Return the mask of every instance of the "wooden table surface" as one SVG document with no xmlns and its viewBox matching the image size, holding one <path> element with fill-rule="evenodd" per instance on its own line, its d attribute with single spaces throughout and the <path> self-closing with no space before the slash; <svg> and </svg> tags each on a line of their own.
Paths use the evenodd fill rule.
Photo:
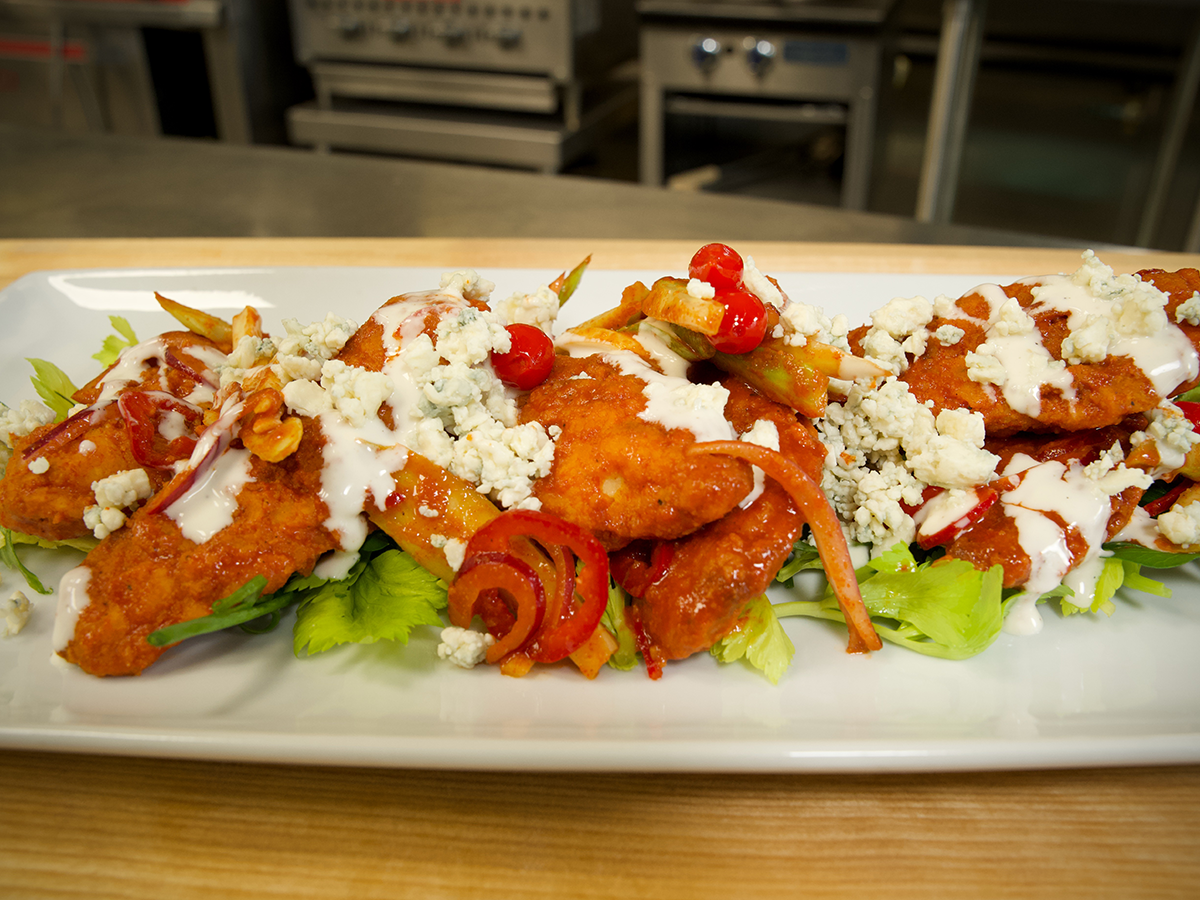
<svg viewBox="0 0 1200 900">
<path fill-rule="evenodd" d="M 1200 897 L 1200 766 L 932 774 L 844 775 L 503 773 L 332 768 L 89 756 L 9 750 L 0 753 L 0 897 L 176 898 L 205 897 L 771 897 L 795 895 L 850 897 Z M 565 267 L 589 251 L 598 267 L 645 267 L 680 272 L 695 245 L 680 242 L 560 241 L 199 239 L 0 241 L 0 286 L 36 269 L 232 265 L 507 265 Z M 762 243 L 741 246 L 764 270 L 1042 273 L 1076 268 L 1077 251 Z M 1200 265 L 1200 258 L 1158 253 L 1103 254 L 1116 270 Z"/>
</svg>

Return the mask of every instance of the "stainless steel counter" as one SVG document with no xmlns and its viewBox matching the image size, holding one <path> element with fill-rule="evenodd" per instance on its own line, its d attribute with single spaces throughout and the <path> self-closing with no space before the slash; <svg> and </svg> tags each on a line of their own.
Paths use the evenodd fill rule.
<svg viewBox="0 0 1200 900">
<path fill-rule="evenodd" d="M 1060 239 L 962 226 L 918 223 L 906 218 L 724 195 L 681 192 L 617 182 L 348 155 L 320 155 L 301 150 L 174 139 L 150 139 L 37 131 L 0 124 L 0 237 L 106 237 L 371 236 L 656 238 L 862 242 L 1018 246 L 1073 246 Z"/>
</svg>

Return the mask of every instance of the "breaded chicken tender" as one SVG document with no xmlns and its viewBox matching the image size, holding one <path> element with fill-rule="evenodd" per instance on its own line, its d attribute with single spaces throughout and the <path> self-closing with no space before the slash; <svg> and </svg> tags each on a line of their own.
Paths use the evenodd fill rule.
<svg viewBox="0 0 1200 900">
<path fill-rule="evenodd" d="M 174 520 L 148 503 L 89 554 L 79 570 L 81 577 L 68 576 L 63 586 L 87 595 L 73 598 L 81 607 L 71 637 L 59 654 L 91 675 L 138 675 L 166 649 L 149 644 L 146 636 L 159 629 L 210 614 L 213 604 L 260 574 L 267 579 L 265 594 L 278 590 L 294 572 L 309 573 L 319 557 L 336 546 L 336 537 L 322 524 L 329 512 L 319 495 L 323 438 L 313 422 L 297 451 L 280 463 L 269 463 L 250 455 L 250 478 L 240 491 L 232 523 L 198 545 L 184 536 Z"/>
<path fill-rule="evenodd" d="M 141 346 L 149 348 L 146 357 L 129 364 L 115 363 L 72 396 L 77 403 L 90 408 L 61 423 L 46 425 L 14 441 L 14 452 L 0 481 L 0 526 L 48 540 L 64 540 L 92 535 L 84 520 L 84 511 L 96 503 L 92 484 L 120 472 L 138 468 L 146 472 L 153 492 L 161 488 L 173 473 L 169 468 L 144 465 L 139 460 L 118 400 L 121 393 L 145 391 L 186 399 L 196 391 L 206 367 L 199 354 L 214 349 L 211 341 L 189 332 L 169 332 Z M 159 444 L 166 445 L 153 422 L 147 432 Z M 110 382 L 118 386 L 105 401 L 105 388 Z M 163 446 L 147 448 L 162 453 Z"/>
<path fill-rule="evenodd" d="M 635 604 L 646 636 L 665 660 L 680 659 L 708 649 L 737 623 L 748 603 L 767 589 L 799 536 L 805 520 L 786 491 L 768 478 L 759 497 L 744 508 L 737 507 L 722 518 L 675 542 L 665 572 L 646 588 Z M 764 419 L 776 425 L 782 453 L 819 481 L 825 452 L 809 425 L 799 419 L 794 411 L 771 401 L 737 379 L 724 382 L 731 392 L 725 413 L 738 433 L 745 433 Z"/>
<path fill-rule="evenodd" d="M 1200 328 L 1177 320 L 1177 309 L 1200 289 L 1200 271 L 1187 269 L 1172 273 L 1152 269 L 1138 273 L 1138 278 L 1167 294 L 1161 331 L 1134 328 L 1131 339 L 1119 346 L 1110 329 L 1099 328 L 1103 340 L 1112 340 L 1114 350 L 1080 351 L 1081 336 L 1072 334 L 1072 318 L 1077 322 L 1083 314 L 1073 306 L 1068 295 L 1047 304 L 1043 290 L 1064 284 L 1064 279 L 1030 279 L 1001 287 L 988 286 L 964 295 L 944 314 L 936 316 L 923 327 L 930 336 L 924 348 L 907 361 L 900 377 L 919 401 L 932 403 L 932 409 L 968 409 L 982 413 L 989 436 L 1004 436 L 1024 431 L 1051 432 L 1084 430 L 1115 425 L 1127 417 L 1155 408 L 1163 400 L 1189 389 L 1198 383 L 1195 374 L 1182 373 L 1177 381 L 1167 381 L 1167 389 L 1151 380 L 1155 368 L 1125 352 L 1149 341 L 1163 344 L 1165 362 L 1171 355 L 1164 342 L 1177 337 L 1183 349 L 1200 344 Z M 992 352 L 997 339 L 1009 341 L 1011 349 L 994 355 L 994 374 L 983 373 L 975 364 Z M 864 325 L 850 334 L 855 352 L 867 352 L 868 328 Z M 1025 323 L 1018 312 L 997 315 L 1007 297 L 1015 302 L 1031 322 Z M 1120 294 L 1107 312 L 1110 319 L 1120 315 Z M 1021 327 L 1029 328 L 1028 337 L 1021 337 Z M 937 337 L 949 333 L 953 339 Z"/>
<path fill-rule="evenodd" d="M 535 483 L 534 493 L 545 510 L 590 530 L 611 551 L 636 540 L 661 540 L 681 537 L 727 514 L 748 494 L 754 485 L 750 466 L 740 460 L 687 456 L 682 450 L 696 439 L 691 431 L 673 428 L 638 417 L 646 408 L 645 383 L 635 376 L 623 374 L 602 356 L 575 357 L 557 356 L 550 377 L 528 395 L 521 409 L 521 420 L 560 428 L 551 473 Z"/>
</svg>

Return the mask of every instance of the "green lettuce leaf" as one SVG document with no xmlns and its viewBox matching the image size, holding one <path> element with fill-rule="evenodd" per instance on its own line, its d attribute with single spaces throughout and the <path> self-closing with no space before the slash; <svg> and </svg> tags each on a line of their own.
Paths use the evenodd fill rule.
<svg viewBox="0 0 1200 900">
<path fill-rule="evenodd" d="M 9 568 L 19 572 L 24 578 L 28 586 L 37 593 L 45 595 L 51 593 L 50 589 L 46 588 L 32 571 L 27 568 L 18 557 L 15 546 L 17 542 L 15 538 L 16 534 L 7 528 L 0 528 L 0 562 Z"/>
<path fill-rule="evenodd" d="M 0 545 L 10 542 L 14 544 L 27 544 L 53 550 L 68 548 L 86 553 L 91 551 L 99 544 L 99 540 L 91 536 L 54 541 L 14 531 L 7 531 L 0 539 Z"/>
<path fill-rule="evenodd" d="M 52 363 L 40 359 L 26 358 L 34 369 L 35 375 L 31 377 L 31 381 L 40 397 L 56 415 L 56 421 L 65 420 L 69 411 L 75 404 L 72 396 L 77 389 L 63 371 Z"/>
<path fill-rule="evenodd" d="M 294 651 L 299 656 L 304 651 L 315 654 L 344 643 L 372 643 L 379 640 L 393 640 L 406 644 L 413 628 L 419 625 L 442 625 L 438 611 L 448 604 L 445 584 L 419 565 L 411 556 L 398 549 L 389 549 L 370 557 L 362 556 L 345 579 L 295 591 L 300 599 L 293 635 Z"/>
<path fill-rule="evenodd" d="M 294 601 L 294 596 L 282 591 L 263 597 L 262 592 L 268 580 L 260 575 L 254 577 L 241 587 L 213 604 L 211 613 L 206 616 L 158 629 L 147 636 L 146 641 L 155 646 L 168 646 L 186 639 L 240 625 L 249 633 L 263 633 L 272 629 L 277 625 L 283 609 Z M 249 623 L 267 616 L 269 621 L 263 626 L 256 626 Z"/>
<path fill-rule="evenodd" d="M 1112 598 L 1125 581 L 1126 563 L 1114 557 L 1109 557 L 1103 560 L 1101 570 L 1095 585 L 1090 603 L 1084 606 L 1076 605 L 1069 597 L 1073 598 L 1076 594 L 1073 590 L 1064 587 L 1064 591 L 1060 598 L 1060 606 L 1064 617 L 1085 612 L 1102 613 L 1111 617 L 1116 608 Z"/>
<path fill-rule="evenodd" d="M 788 582 L 801 571 L 810 570 L 823 570 L 819 554 L 816 547 L 802 539 L 797 541 L 793 549 L 791 558 L 781 568 L 777 574 L 776 581 L 781 583 Z"/>
<path fill-rule="evenodd" d="M 1116 558 L 1152 568 L 1172 568 L 1195 560 L 1200 558 L 1200 553 L 1174 553 L 1162 551 L 1131 542 L 1105 543 L 1104 549 L 1112 552 Z"/>
<path fill-rule="evenodd" d="M 1002 598 L 1003 569 L 998 565 L 983 573 L 965 561 L 942 558 L 918 564 L 907 546 L 898 545 L 857 571 L 862 597 L 881 638 L 926 655 L 950 659 L 964 659 L 978 654 L 991 645 L 999 634 L 1003 623 Z M 789 602 L 775 605 L 777 616 L 802 615 L 839 621 L 844 619 L 830 588 L 821 600 Z"/>
<path fill-rule="evenodd" d="M 764 594 L 749 603 L 734 629 L 713 645 L 709 652 L 721 662 L 728 663 L 742 659 L 761 671 L 772 684 L 777 684 L 790 665 L 795 651 L 794 645 L 782 628 L 773 606 Z"/>
<path fill-rule="evenodd" d="M 106 367 L 112 365 L 120 355 L 121 351 L 138 343 L 136 334 L 125 318 L 120 316 L 112 315 L 108 317 L 112 326 L 118 333 L 117 335 L 110 335 L 105 338 L 101 350 L 92 357 Z"/>
<path fill-rule="evenodd" d="M 610 579 L 607 607 L 600 622 L 614 635 L 618 643 L 618 647 L 607 661 L 608 665 L 619 670 L 627 671 L 636 667 L 638 663 L 638 656 L 635 636 L 625 617 L 626 595 L 623 589 Z"/>
</svg>

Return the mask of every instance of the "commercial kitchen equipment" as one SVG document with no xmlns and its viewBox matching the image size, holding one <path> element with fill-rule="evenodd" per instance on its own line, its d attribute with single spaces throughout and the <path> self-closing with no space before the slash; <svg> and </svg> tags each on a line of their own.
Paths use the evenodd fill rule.
<svg viewBox="0 0 1200 900">
<path fill-rule="evenodd" d="M 642 18 L 639 174 L 643 184 L 662 184 L 665 175 L 666 116 L 705 117 L 770 125 L 780 132 L 788 125 L 837 126 L 845 129 L 845 150 L 840 197 L 841 206 L 860 210 L 866 205 L 870 176 L 879 76 L 886 49 L 893 0 L 642 0 L 637 7 Z"/>
<path fill-rule="evenodd" d="M 288 111 L 292 142 L 324 149 L 351 149 L 555 172 L 626 117 L 632 119 L 637 101 L 634 78 L 621 78 L 620 67 L 637 57 L 636 17 L 632 0 L 290 0 L 297 60 L 312 73 L 317 99 Z"/>
</svg>

